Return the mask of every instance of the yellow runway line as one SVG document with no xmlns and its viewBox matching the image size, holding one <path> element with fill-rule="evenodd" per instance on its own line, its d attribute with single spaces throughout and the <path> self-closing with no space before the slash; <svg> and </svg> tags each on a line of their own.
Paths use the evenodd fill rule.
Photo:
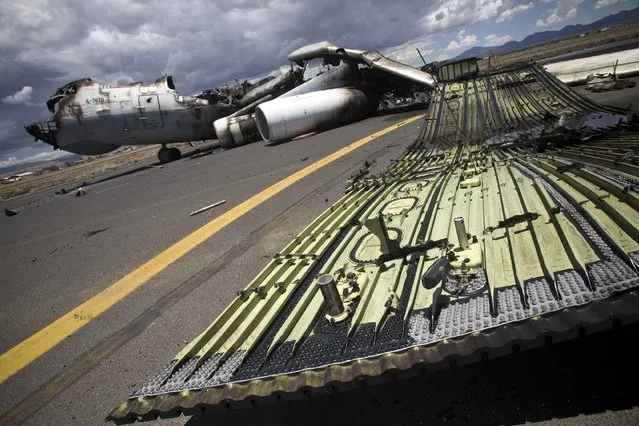
<svg viewBox="0 0 639 426">
<path fill-rule="evenodd" d="M 425 116 L 420 114 L 393 125 L 350 144 L 276 183 L 253 196 L 180 240 L 99 293 L 59 318 L 0 356 L 0 384 L 5 381 L 85 325 L 121 300 L 206 240 L 234 221 L 277 194 L 310 174 L 371 141 Z"/>
</svg>

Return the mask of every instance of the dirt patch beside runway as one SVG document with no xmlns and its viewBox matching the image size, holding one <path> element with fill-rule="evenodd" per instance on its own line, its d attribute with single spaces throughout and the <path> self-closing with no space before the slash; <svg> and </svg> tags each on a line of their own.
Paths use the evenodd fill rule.
<svg viewBox="0 0 639 426">
<path fill-rule="evenodd" d="M 0 200 L 6 200 L 18 196 L 37 192 L 44 189 L 91 180 L 97 177 L 129 165 L 148 160 L 157 156 L 158 145 L 143 146 L 98 157 L 89 158 L 82 162 L 56 170 L 44 170 L 38 174 L 26 177 L 20 181 L 0 187 Z M 177 147 L 188 147 L 188 144 L 178 144 Z M 201 146 L 202 142 L 193 145 Z"/>
<path fill-rule="evenodd" d="M 580 34 L 540 45 L 522 49 L 512 52 L 483 59 L 479 61 L 479 67 L 482 72 L 528 63 L 532 61 L 540 61 L 562 55 L 572 56 L 571 54 L 577 55 L 587 49 L 600 48 L 592 52 L 590 56 L 608 52 L 605 46 L 619 44 L 619 50 L 626 50 L 621 41 L 639 38 L 639 22 L 623 25 L 609 29 Z M 566 56 L 563 60 L 568 60 Z"/>
</svg>

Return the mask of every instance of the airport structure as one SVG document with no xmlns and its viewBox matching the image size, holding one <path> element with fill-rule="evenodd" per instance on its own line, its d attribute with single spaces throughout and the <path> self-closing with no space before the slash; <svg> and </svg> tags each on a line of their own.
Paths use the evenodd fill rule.
<svg viewBox="0 0 639 426">
<path fill-rule="evenodd" d="M 0 182 L 4 184 L 12 183 L 20 181 L 23 178 L 34 174 L 35 173 L 31 171 L 28 171 L 24 172 L 3 176 L 0 180 Z"/>
<path fill-rule="evenodd" d="M 345 195 L 313 221 L 281 251 L 204 331 L 106 417 L 109 421 L 124 423 L 188 414 L 297 397 L 306 393 L 350 389 L 403 372 L 434 370 L 522 350 L 634 322 L 639 318 L 639 181 L 637 116 L 630 110 L 602 105 L 587 99 L 538 66 L 530 65 L 478 74 L 475 59 L 442 65 L 418 139 L 387 168 L 375 174 L 363 169 L 349 180 Z M 323 45 L 297 52 L 297 60 L 319 55 L 367 58 L 362 52 Z"/>
</svg>

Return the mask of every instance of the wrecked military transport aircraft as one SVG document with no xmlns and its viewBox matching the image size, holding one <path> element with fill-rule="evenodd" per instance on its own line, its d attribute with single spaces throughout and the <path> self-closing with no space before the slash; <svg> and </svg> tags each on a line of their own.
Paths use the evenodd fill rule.
<svg viewBox="0 0 639 426">
<path fill-rule="evenodd" d="M 166 144 L 211 139 L 216 137 L 211 123 L 218 118 L 226 116 L 243 107 L 255 88 L 268 85 L 271 93 L 282 93 L 298 84 L 301 77 L 301 70 L 293 70 L 279 77 L 277 85 L 269 85 L 270 79 L 252 84 L 247 81 L 230 86 L 207 90 L 192 96 L 179 95 L 169 74 L 149 85 L 138 82 L 123 86 L 99 84 L 88 78 L 75 81 L 58 89 L 47 102 L 47 108 L 54 114 L 48 121 L 33 123 L 25 126 L 26 131 L 34 137 L 59 149 L 83 155 L 94 155 L 108 153 L 123 145 L 137 145 L 162 144 L 157 156 L 162 163 L 180 159 L 181 153 L 177 148 L 167 148 Z"/>
<path fill-rule="evenodd" d="M 263 139 L 269 142 L 278 142 L 308 133 L 329 129 L 357 120 L 376 112 L 383 97 L 388 107 L 388 97 L 425 103 L 434 81 L 430 76 L 403 64 L 391 60 L 378 53 L 339 48 L 326 41 L 297 50 L 288 57 L 299 65 L 276 77 L 269 77 L 252 84 L 247 81 L 230 86 L 207 90 L 193 96 L 179 96 L 170 74 L 149 85 L 138 82 L 123 86 L 99 84 L 88 78 L 72 82 L 58 89 L 46 103 L 53 115 L 48 121 L 32 123 L 24 127 L 28 133 L 58 149 L 84 155 L 106 154 L 123 145 L 162 144 L 157 156 L 162 163 L 179 159 L 182 153 L 176 148 L 167 148 L 166 144 L 218 138 L 222 147 L 227 149 Z M 303 78 L 307 60 L 321 58 L 335 67 L 305 82 Z M 360 70 L 358 63 L 367 66 Z"/>
<path fill-rule="evenodd" d="M 456 72 L 465 68 L 451 63 L 440 82 L 415 142 L 380 174 L 363 174 L 347 183 L 346 194 L 291 241 L 208 327 L 163 368 L 108 415 L 107 420 L 125 423 L 250 405 L 360 386 L 388 377 L 399 371 L 428 371 L 526 349 L 638 321 L 639 317 L 639 179 L 639 125 L 634 111 L 601 105 L 585 98 L 535 64 L 473 75 Z M 317 45 L 300 53 L 301 58 L 321 54 L 368 59 L 367 54 Z M 411 70 L 412 79 L 430 79 Z M 370 61 L 384 68 L 384 59 Z"/>
</svg>

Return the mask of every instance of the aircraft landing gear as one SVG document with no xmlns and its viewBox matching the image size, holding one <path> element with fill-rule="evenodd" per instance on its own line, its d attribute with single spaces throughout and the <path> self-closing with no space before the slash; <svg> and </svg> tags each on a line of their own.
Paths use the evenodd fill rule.
<svg viewBox="0 0 639 426">
<path fill-rule="evenodd" d="M 181 157 L 181 151 L 177 148 L 172 148 L 168 149 L 170 150 L 172 157 L 173 161 L 179 160 Z"/>
<path fill-rule="evenodd" d="M 181 151 L 177 148 L 167 148 L 164 144 L 158 152 L 158 158 L 161 163 L 168 163 L 177 160 L 181 158 Z"/>
</svg>

